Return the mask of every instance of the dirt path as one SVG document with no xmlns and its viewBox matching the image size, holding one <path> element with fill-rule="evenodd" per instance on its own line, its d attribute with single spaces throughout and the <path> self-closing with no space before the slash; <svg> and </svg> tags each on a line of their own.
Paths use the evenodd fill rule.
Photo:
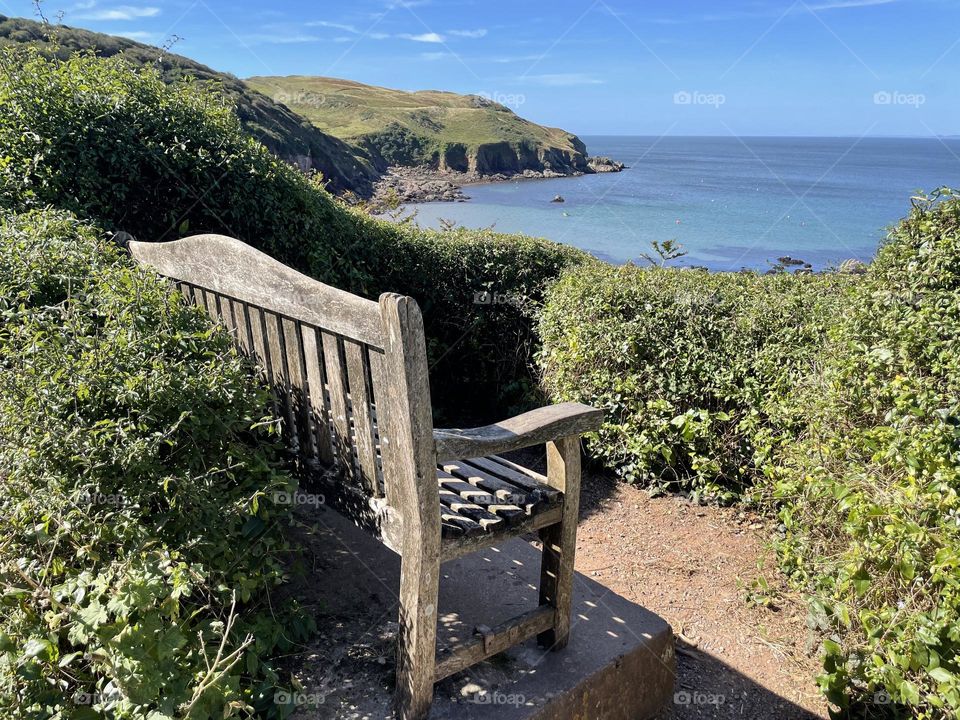
<svg viewBox="0 0 960 720">
<path fill-rule="evenodd" d="M 655 719 L 734 718 L 753 720 L 815 720 L 828 717 L 814 680 L 820 668 L 816 658 L 808 653 L 804 608 L 784 589 L 765 541 L 776 531 L 771 521 L 737 509 L 697 505 L 675 496 L 651 499 L 645 492 L 589 472 L 584 477 L 576 563 L 578 573 L 666 619 L 677 634 L 677 675 L 673 698 Z M 351 542 L 365 541 L 375 548 L 355 550 L 331 534 L 325 522 L 304 510 L 301 541 L 307 550 L 302 586 L 287 588 L 320 618 L 321 634 L 308 646 L 294 651 L 287 659 L 307 698 L 317 698 L 295 715 L 300 720 L 390 717 L 393 653 L 397 627 L 395 590 L 399 582 L 399 567 L 393 555 L 355 530 Z M 747 599 L 752 582 L 762 575 L 771 587 L 761 596 L 770 599 L 770 607 Z M 525 454 L 514 459 L 542 469 L 544 457 Z M 335 577 L 336 592 L 330 592 L 329 577 Z M 325 587 L 313 587 L 317 577 Z"/>
<path fill-rule="evenodd" d="M 765 546 L 774 529 L 769 521 L 738 509 L 699 506 L 677 497 L 650 498 L 645 492 L 592 474 L 585 479 L 582 518 L 578 533 L 577 570 L 664 617 L 678 636 L 678 673 L 674 701 L 657 719 L 698 718 L 814 719 L 828 717 L 814 681 L 820 666 L 804 645 L 808 642 L 804 608 L 783 589 L 770 552 Z M 761 575 L 770 583 L 773 608 L 745 600 L 751 583 Z"/>
</svg>

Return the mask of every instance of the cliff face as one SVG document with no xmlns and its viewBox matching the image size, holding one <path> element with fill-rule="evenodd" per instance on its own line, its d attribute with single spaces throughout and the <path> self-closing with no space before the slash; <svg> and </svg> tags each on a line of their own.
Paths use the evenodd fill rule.
<svg viewBox="0 0 960 720">
<path fill-rule="evenodd" d="M 454 157 L 455 163 L 449 163 L 450 151 L 445 152 L 441 158 L 440 168 L 483 175 L 503 174 L 508 175 L 535 173 L 551 176 L 569 175 L 590 172 L 585 151 L 551 147 L 535 147 L 525 143 L 513 143 L 505 142 L 481 144 L 468 154 L 465 148 L 458 150 Z"/>
<path fill-rule="evenodd" d="M 249 78 L 247 82 L 262 93 L 279 98 L 322 130 L 363 148 L 378 170 L 383 172 L 389 167 L 418 167 L 478 175 L 536 175 L 550 177 L 593 172 L 584 142 L 564 130 L 539 125 L 522 118 L 506 106 L 478 96 L 432 91 L 408 92 L 331 78 L 303 76 Z"/>
</svg>

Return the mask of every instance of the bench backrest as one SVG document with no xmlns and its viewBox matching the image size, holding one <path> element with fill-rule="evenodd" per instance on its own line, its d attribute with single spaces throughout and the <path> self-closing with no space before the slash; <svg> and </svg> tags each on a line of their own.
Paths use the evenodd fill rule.
<svg viewBox="0 0 960 720">
<path fill-rule="evenodd" d="M 436 503 L 435 479 L 425 477 L 436 472 L 430 396 L 422 318 L 412 298 L 386 293 L 377 303 L 313 280 L 236 239 L 220 235 L 198 235 L 167 243 L 128 243 L 131 256 L 170 279 L 185 296 L 228 329 L 244 353 L 255 359 L 272 388 L 277 412 L 298 465 L 306 477 L 322 485 L 325 498 L 341 512 L 382 536 L 397 536 L 397 517 L 432 524 L 430 511 Z"/>
</svg>

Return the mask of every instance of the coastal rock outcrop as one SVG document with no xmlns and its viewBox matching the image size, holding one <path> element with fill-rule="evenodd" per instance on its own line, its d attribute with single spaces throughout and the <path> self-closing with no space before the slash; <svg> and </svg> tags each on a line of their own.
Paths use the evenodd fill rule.
<svg viewBox="0 0 960 720">
<path fill-rule="evenodd" d="M 588 158 L 588 167 L 592 172 L 597 173 L 619 172 L 626 168 L 624 163 L 617 161 L 605 156 L 597 156 Z"/>
</svg>

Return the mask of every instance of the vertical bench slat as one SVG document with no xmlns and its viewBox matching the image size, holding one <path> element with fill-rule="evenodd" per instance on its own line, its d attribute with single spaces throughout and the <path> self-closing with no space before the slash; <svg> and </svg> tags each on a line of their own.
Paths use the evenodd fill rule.
<svg viewBox="0 0 960 720">
<path fill-rule="evenodd" d="M 348 478 L 353 478 L 355 474 L 348 414 L 346 377 L 341 359 L 339 337 L 322 331 L 322 342 L 324 362 L 328 384 L 331 411 L 335 435 L 333 439 L 334 453 L 339 470 Z"/>
<path fill-rule="evenodd" d="M 315 460 L 319 455 L 318 438 L 318 420 L 315 414 L 311 395 L 312 391 L 312 384 L 309 376 L 307 348 L 304 342 L 304 334 L 302 323 L 298 321 L 292 321 L 291 333 L 295 334 L 296 343 L 298 350 L 296 357 L 300 382 L 300 393 L 299 397 L 301 404 L 300 412 L 303 419 L 302 451 L 309 460 Z"/>
<path fill-rule="evenodd" d="M 275 381 L 275 374 L 267 340 L 265 311 L 261 308 L 246 303 L 242 303 L 249 345 L 252 349 L 252 353 L 262 371 L 265 380 L 272 385 Z M 271 406 L 274 417 L 281 418 L 280 407 L 276 392 L 271 392 Z"/>
<path fill-rule="evenodd" d="M 289 436 L 290 446 L 295 455 L 300 453 L 300 441 L 291 394 L 290 374 L 286 362 L 286 349 L 282 321 L 279 315 L 268 311 L 263 314 L 268 351 L 271 363 L 272 381 L 283 414 L 282 416 Z"/>
<path fill-rule="evenodd" d="M 382 400 L 389 391 L 385 368 L 383 352 L 370 347 L 369 358 L 371 374 L 371 384 L 375 406 L 373 429 L 375 441 L 375 447 L 380 451 L 377 457 L 380 496 L 384 497 L 387 493 L 383 469 L 383 441 L 381 436 L 384 425 L 384 404 Z"/>
<path fill-rule="evenodd" d="M 321 362 L 321 355 L 317 340 L 317 330 L 313 327 L 300 324 L 301 340 L 305 361 L 310 406 L 314 422 L 313 427 L 318 454 L 322 462 L 328 465 L 332 463 L 334 458 L 330 428 L 331 420 L 331 415 L 326 397 L 323 368 Z"/>
<path fill-rule="evenodd" d="M 205 309 L 209 317 L 216 322 L 220 321 L 219 315 L 216 310 L 216 300 L 213 293 L 199 287 L 200 295 L 200 306 Z"/>
<path fill-rule="evenodd" d="M 188 302 L 195 304 L 194 295 L 194 289 L 192 285 L 188 283 L 184 282 L 177 282 L 177 288 Z"/>
<path fill-rule="evenodd" d="M 352 412 L 354 424 L 355 442 L 361 481 L 366 489 L 376 497 L 382 497 L 377 476 L 376 460 L 371 417 L 371 397 L 367 381 L 368 371 L 367 354 L 363 345 L 345 338 L 344 343 L 349 389 L 352 405 Z"/>
<path fill-rule="evenodd" d="M 225 325 L 228 331 L 243 352 L 249 355 L 250 351 L 245 342 L 246 338 L 245 327 L 241 333 L 241 320 L 239 320 L 234 301 L 231 298 L 225 297 L 220 298 L 221 314 Z"/>
<path fill-rule="evenodd" d="M 299 331 L 296 321 L 283 317 L 280 326 L 282 342 L 285 352 L 285 364 L 290 391 L 291 408 L 298 438 L 300 442 L 299 446 L 302 459 L 310 460 L 315 457 L 310 420 L 310 415 L 304 369 L 304 360 Z"/>
</svg>

